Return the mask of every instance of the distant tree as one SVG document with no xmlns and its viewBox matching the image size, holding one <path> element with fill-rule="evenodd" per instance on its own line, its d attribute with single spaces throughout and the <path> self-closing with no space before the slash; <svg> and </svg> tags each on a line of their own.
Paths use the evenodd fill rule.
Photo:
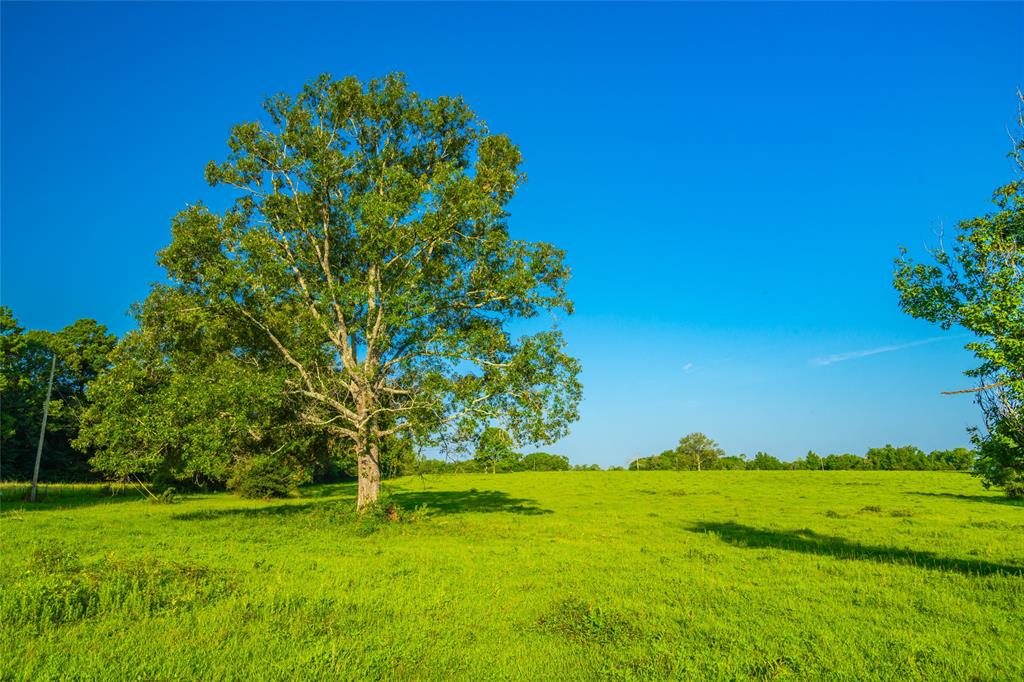
<svg viewBox="0 0 1024 682">
<path fill-rule="evenodd" d="M 570 469 L 568 457 L 541 452 L 536 452 L 524 456 L 518 463 L 516 467 L 518 471 L 566 471 Z"/>
<path fill-rule="evenodd" d="M 938 470 L 969 471 L 972 469 L 976 453 L 968 448 L 962 447 L 950 450 L 935 450 L 928 454 L 928 458 L 931 469 Z"/>
<path fill-rule="evenodd" d="M 679 468 L 675 450 L 665 450 L 659 454 L 648 457 L 639 457 L 633 460 L 629 464 L 629 470 L 669 470 Z"/>
<path fill-rule="evenodd" d="M 913 446 L 896 447 L 889 444 L 879 448 L 872 448 L 867 451 L 864 458 L 866 468 L 878 470 L 924 470 L 929 468 L 926 454 L 918 448 Z"/>
<path fill-rule="evenodd" d="M 747 468 L 754 470 L 784 470 L 788 468 L 786 464 L 777 458 L 765 452 L 757 452 L 754 458 L 747 463 Z"/>
<path fill-rule="evenodd" d="M 747 462 L 744 456 L 724 456 L 717 459 L 718 468 L 729 470 L 743 470 L 747 468 Z"/>
<path fill-rule="evenodd" d="M 412 473 L 419 475 L 438 474 L 451 473 L 454 467 L 451 463 L 444 460 L 428 458 L 416 460 Z"/>
<path fill-rule="evenodd" d="M 511 470 L 519 462 L 521 455 L 514 450 L 514 442 L 511 436 L 503 429 L 491 426 L 484 429 L 479 439 L 474 456 L 475 461 L 484 469 L 490 469 L 492 473 L 496 473 L 499 467 L 503 470 Z"/>
<path fill-rule="evenodd" d="M 864 459 L 854 454 L 847 453 L 845 454 L 831 454 L 824 458 L 824 468 L 827 470 L 854 470 L 867 468 Z"/>
<path fill-rule="evenodd" d="M 591 464 L 587 465 L 583 464 L 573 465 L 572 470 L 577 471 L 600 471 L 601 469 L 600 465 L 596 464 Z"/>
<path fill-rule="evenodd" d="M 978 382 L 977 388 L 958 392 L 974 392 L 984 414 L 987 433 L 974 432 L 974 440 L 979 450 L 976 472 L 981 475 L 985 484 L 1000 486 L 1012 497 L 1024 497 L 1024 182 L 1018 179 L 997 189 L 992 197 L 996 210 L 985 215 L 960 222 L 954 246 L 948 251 L 942 241 L 931 253 L 932 263 L 915 263 L 902 248 L 896 262 L 894 284 L 900 295 L 900 307 L 911 316 L 939 324 L 944 329 L 959 326 L 973 333 L 976 338 L 966 345 L 982 363 L 964 373 Z M 1019 171 L 1024 171 L 1024 140 L 1023 136 L 1011 152 Z M 1017 122 L 1024 132 L 1024 96 L 1018 93 L 1022 109 Z"/>
<path fill-rule="evenodd" d="M 674 460 L 676 464 L 673 468 L 682 469 L 694 469 L 698 471 L 717 468 L 718 459 L 725 455 L 725 451 L 713 440 L 703 433 L 695 432 L 682 437 L 674 451 Z"/>
<path fill-rule="evenodd" d="M 682 462 L 675 449 L 670 449 L 648 458 L 644 458 L 642 468 L 650 470 L 675 470 L 687 468 Z"/>
<path fill-rule="evenodd" d="M 812 450 L 808 452 L 805 458 L 805 461 L 809 470 L 823 470 L 824 466 L 824 462 L 820 455 L 819 455 Z"/>
</svg>

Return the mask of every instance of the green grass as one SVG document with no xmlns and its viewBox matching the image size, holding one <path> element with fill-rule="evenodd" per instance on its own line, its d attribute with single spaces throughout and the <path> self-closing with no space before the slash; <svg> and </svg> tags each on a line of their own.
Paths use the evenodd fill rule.
<svg viewBox="0 0 1024 682">
<path fill-rule="evenodd" d="M 0 581 L 0 663 L 3 679 L 552 679 L 641 679 L 1024 680 L 1024 507 L 984 490 L 967 475 L 918 472 L 567 472 L 409 478 L 387 483 L 391 498 L 404 512 L 398 524 L 353 515 L 353 485 L 317 486 L 285 501 L 244 501 L 228 494 L 187 496 L 175 504 L 154 504 L 131 495 L 111 497 L 96 487 L 51 486 L 47 500 L 32 507 L 16 499 L 25 488 L 3 487 Z"/>
</svg>

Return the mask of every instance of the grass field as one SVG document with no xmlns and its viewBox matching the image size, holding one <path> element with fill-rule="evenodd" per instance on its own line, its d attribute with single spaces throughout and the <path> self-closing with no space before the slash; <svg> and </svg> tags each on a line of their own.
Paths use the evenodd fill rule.
<svg viewBox="0 0 1024 682">
<path fill-rule="evenodd" d="M 174 504 L 154 504 L 134 496 L 111 497 L 96 487 L 51 487 L 47 502 L 30 507 L 16 499 L 22 489 L 3 488 L 1 660 L 3 679 L 552 679 L 639 679 L 1024 680 L 1024 507 L 984 490 L 968 475 L 917 472 L 566 472 L 407 478 L 387 483 L 391 500 L 403 510 L 399 523 L 354 516 L 352 485 L 317 486 L 285 501 L 245 501 L 228 494 L 187 496 Z"/>
</svg>

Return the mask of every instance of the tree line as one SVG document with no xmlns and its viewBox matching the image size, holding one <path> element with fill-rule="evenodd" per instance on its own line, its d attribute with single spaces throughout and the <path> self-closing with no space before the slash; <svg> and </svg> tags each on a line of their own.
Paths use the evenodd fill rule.
<svg viewBox="0 0 1024 682">
<path fill-rule="evenodd" d="M 118 339 L 103 326 L 92 319 L 82 319 L 56 332 L 26 330 L 20 326 L 9 306 L 0 306 L 0 438 L 2 442 L 2 477 L 7 480 L 29 480 L 32 475 L 43 407 L 52 359 L 56 357 L 53 391 L 49 405 L 49 417 L 44 438 L 45 456 L 41 459 L 40 474 L 44 481 L 94 481 L 99 476 L 89 463 L 90 451 L 73 445 L 79 433 L 82 416 L 88 405 L 87 388 L 109 365 L 109 357 Z"/>
<path fill-rule="evenodd" d="M 917 447 L 908 445 L 897 447 L 890 445 L 868 449 L 864 456 L 847 453 L 822 456 L 810 450 L 805 456 L 789 461 L 784 461 L 765 452 L 757 452 L 751 459 L 744 454 L 730 456 L 713 440 L 704 434 L 698 432 L 685 435 L 674 448 L 649 457 L 638 458 L 630 463 L 629 470 L 820 470 L 824 471 L 855 470 L 973 471 L 977 453 L 964 447 L 926 452 Z"/>
</svg>

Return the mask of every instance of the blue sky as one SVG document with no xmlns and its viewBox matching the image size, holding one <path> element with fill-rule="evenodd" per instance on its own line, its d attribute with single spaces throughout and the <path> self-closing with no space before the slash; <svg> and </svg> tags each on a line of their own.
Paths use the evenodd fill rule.
<svg viewBox="0 0 1024 682">
<path fill-rule="evenodd" d="M 523 150 L 529 180 L 513 203 L 512 231 L 519 237 L 550 241 L 568 250 L 577 315 L 560 323 L 584 368 L 582 417 L 570 436 L 550 449 L 579 462 L 614 464 L 670 447 L 684 433 L 704 430 L 732 453 L 767 451 L 788 460 L 807 452 L 858 452 L 888 442 L 934 448 L 967 444 L 966 427 L 979 421 L 970 397 L 941 397 L 940 391 L 970 385 L 960 373 L 973 363 L 959 331 L 945 332 L 901 314 L 891 283 L 892 261 L 901 243 L 920 255 L 938 227 L 987 211 L 992 190 L 1011 178 L 1007 129 L 1015 115 L 1014 90 L 1024 82 L 1024 4 L 980 4 L 469 5 L 85 4 L 2 4 L 2 216 L 0 298 L 28 328 L 58 328 L 80 317 L 94 317 L 121 334 L 133 324 L 125 310 L 162 276 L 153 254 L 168 242 L 170 218 L 188 202 L 212 196 L 201 175 L 207 160 L 223 158 L 230 125 L 256 117 L 264 95 L 293 90 L 320 72 L 367 78 L 400 69 L 423 95 L 462 94 L 495 131 L 508 133 Z"/>
</svg>

